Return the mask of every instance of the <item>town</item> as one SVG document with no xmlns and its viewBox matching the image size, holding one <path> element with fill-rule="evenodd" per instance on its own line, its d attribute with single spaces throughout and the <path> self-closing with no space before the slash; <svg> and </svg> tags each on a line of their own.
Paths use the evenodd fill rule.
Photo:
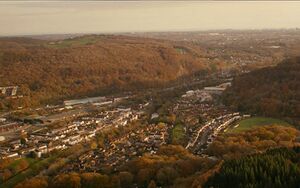
<svg viewBox="0 0 300 188">
<path fill-rule="evenodd" d="M 246 72 L 242 70 L 234 72 L 221 70 L 220 72 L 192 77 L 186 81 L 175 83 L 162 88 L 152 88 L 140 91 L 130 91 L 116 94 L 63 100 L 60 104 L 53 104 L 27 109 L 19 108 L 13 111 L 3 113 L 0 117 L 0 158 L 5 161 L 37 161 L 41 166 L 34 173 L 35 177 L 47 176 L 54 177 L 59 174 L 80 173 L 90 173 L 113 174 L 121 172 L 125 166 L 145 156 L 155 157 L 160 154 L 160 149 L 169 146 L 179 146 L 195 156 L 205 159 L 211 162 L 215 162 L 221 159 L 210 153 L 209 147 L 219 135 L 236 126 L 239 121 L 250 117 L 250 115 L 235 111 L 222 104 L 222 95 L 232 84 L 233 78 Z M 28 166 L 10 175 L 13 179 L 32 167 Z M 17 96 L 23 94 L 18 92 Z"/>
<path fill-rule="evenodd" d="M 162 118 L 160 112 L 151 110 L 154 102 L 150 99 L 144 100 L 142 103 L 130 102 L 135 100 L 136 95 L 126 95 L 117 97 L 105 96 L 63 101 L 65 102 L 61 105 L 51 106 L 35 109 L 35 111 L 43 111 L 43 115 L 33 115 L 15 119 L 11 119 L 2 117 L 0 122 L 1 146 L 0 154 L 2 159 L 15 159 L 27 157 L 38 158 L 44 158 L 58 151 L 65 151 L 80 144 L 86 147 L 70 162 L 64 163 L 59 169 L 60 173 L 77 172 L 100 172 L 104 169 L 110 169 L 110 171 L 118 171 L 118 168 L 130 160 L 142 156 L 144 153 L 155 154 L 160 146 L 173 143 L 173 131 L 177 126 L 175 122 L 165 122 Z M 184 124 L 182 131 L 189 139 L 182 143 L 185 148 L 198 155 L 207 156 L 205 151 L 208 146 L 220 132 L 223 132 L 236 121 L 240 119 L 249 117 L 249 115 L 243 115 L 238 112 L 233 112 L 229 110 L 219 102 L 220 95 L 226 88 L 231 86 L 231 76 L 220 77 L 217 86 L 206 86 L 197 89 L 185 91 L 172 102 L 167 108 L 167 113 L 172 114 Z M 168 92 L 177 88 L 172 88 L 163 90 Z"/>
<path fill-rule="evenodd" d="M 102 112 L 92 117 L 85 116 L 76 118 L 65 126 L 56 128 L 50 126 L 46 127 L 42 127 L 42 124 L 33 124 L 29 125 L 25 123 L 13 122 L 6 122 L 6 118 L 2 118 L 1 133 L 6 134 L 16 132 L 18 129 L 21 139 L 13 139 L 7 143 L 3 144 L 1 148 L 1 158 L 24 157 L 35 153 L 39 158 L 43 154 L 56 150 L 60 150 L 65 149 L 80 142 L 88 141 L 95 136 L 97 132 L 111 127 L 126 126 L 130 122 L 136 120 L 142 113 L 142 111 L 136 111 L 129 108 L 124 109 L 122 108 L 117 108 L 110 111 Z M 4 141 L 4 136 L 2 136 L 2 140 Z"/>
<path fill-rule="evenodd" d="M 135 0 L 131 1 L 110 1 L 19 0 L 7 1 L 3 0 L 0 7 L 0 129 L 0 188 L 218 188 L 249 188 L 274 187 L 299 188 L 300 182 L 300 16 L 300 1 L 178 1 L 174 0 L 160 1 Z"/>
</svg>

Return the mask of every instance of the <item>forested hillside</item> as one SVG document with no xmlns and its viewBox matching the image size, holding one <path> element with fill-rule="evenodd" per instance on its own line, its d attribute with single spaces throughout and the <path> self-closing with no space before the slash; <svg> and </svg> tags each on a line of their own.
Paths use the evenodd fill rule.
<svg viewBox="0 0 300 188">
<path fill-rule="evenodd" d="M 210 155 L 225 159 L 239 158 L 246 155 L 264 152 L 266 149 L 280 147 L 293 147 L 298 140 L 299 135 L 299 131 L 293 127 L 285 126 L 274 125 L 270 126 L 265 126 L 257 127 L 244 131 L 236 133 L 229 133 L 223 134 L 216 138 L 216 139 L 208 148 L 207 153 Z"/>
<path fill-rule="evenodd" d="M 25 96 L 21 100 L 25 106 L 55 102 L 67 98 L 98 95 L 105 92 L 158 86 L 196 72 L 209 69 L 207 64 L 207 60 L 201 55 L 201 48 L 184 44 L 162 40 L 117 36 L 97 35 L 92 35 L 57 41 L 45 41 L 33 39 L 21 38 L 6 38 L 0 39 L 0 86 L 16 85 L 20 86 L 20 94 Z M 14 101 L 1 102 L 0 109 L 10 108 L 18 105 L 15 99 Z"/>
<path fill-rule="evenodd" d="M 224 95 L 224 103 L 241 111 L 246 111 L 255 114 L 278 117 L 282 117 L 299 118 L 300 110 L 300 58 L 295 58 L 293 59 L 289 59 L 274 67 L 263 68 L 263 69 L 253 71 L 247 74 L 242 75 L 233 80 L 232 87 L 227 90 Z"/>
<path fill-rule="evenodd" d="M 284 148 L 277 149 L 271 150 L 263 154 L 258 154 L 250 156 L 245 157 L 241 159 L 237 159 L 226 161 L 223 165 L 219 173 L 214 176 L 206 183 L 205 187 L 216 187 L 220 188 L 235 187 L 252 188 L 250 187 L 263 188 L 267 187 L 282 188 L 280 187 L 294 188 L 299 187 L 300 182 L 299 153 L 299 148 L 290 149 Z"/>
<path fill-rule="evenodd" d="M 273 125 L 253 128 L 252 129 L 237 133 L 224 133 L 211 144 L 208 149 L 208 154 L 224 159 L 224 162 L 220 170 L 214 175 L 210 177 L 203 187 L 213 187 L 217 188 L 228 187 L 253 187 L 257 188 L 274 187 L 298 187 L 300 175 L 299 163 L 299 131 L 293 127 Z"/>
</svg>

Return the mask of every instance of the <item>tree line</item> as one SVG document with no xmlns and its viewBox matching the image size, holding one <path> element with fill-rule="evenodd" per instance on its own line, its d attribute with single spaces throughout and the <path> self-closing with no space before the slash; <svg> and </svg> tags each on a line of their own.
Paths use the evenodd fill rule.
<svg viewBox="0 0 300 188">
<path fill-rule="evenodd" d="M 224 187 L 251 188 L 279 188 L 284 187 L 291 188 L 295 188 L 299 187 L 300 183 L 300 170 L 299 166 L 300 162 L 300 158 L 299 147 L 291 149 L 281 148 L 270 150 L 265 153 L 261 154 L 257 154 L 241 158 L 242 159 L 236 159 L 225 161 L 219 172 L 212 176 L 205 185 L 205 187 L 216 187 L 220 188 Z"/>
</svg>

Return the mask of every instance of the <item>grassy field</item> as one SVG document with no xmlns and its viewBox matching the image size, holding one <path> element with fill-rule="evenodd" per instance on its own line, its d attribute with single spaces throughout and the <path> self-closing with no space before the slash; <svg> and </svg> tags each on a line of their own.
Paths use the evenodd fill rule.
<svg viewBox="0 0 300 188">
<path fill-rule="evenodd" d="M 74 39 L 68 39 L 49 44 L 45 45 L 48 47 L 53 48 L 65 48 L 70 47 L 81 46 L 88 45 L 96 43 L 99 38 L 98 38 L 95 36 L 87 36 L 83 37 L 79 37 Z"/>
<path fill-rule="evenodd" d="M 29 165 L 31 165 L 37 161 L 36 159 L 30 158 L 22 158 L 22 159 L 21 161 L 21 159 L 17 160 L 16 160 L 9 165 L 9 168 L 12 169 L 16 169 L 16 168 L 19 164 L 22 160 L 23 160 L 26 160 L 27 161 Z"/>
<path fill-rule="evenodd" d="M 280 125 L 289 126 L 291 125 L 282 120 L 273 118 L 259 117 L 254 117 L 250 118 L 244 119 L 235 124 L 239 126 L 235 127 L 234 126 L 229 129 L 228 132 L 237 132 L 244 131 L 250 129 L 254 127 L 260 126 L 275 125 Z"/>
<path fill-rule="evenodd" d="M 184 144 L 186 136 L 185 133 L 184 128 L 181 124 L 177 124 L 172 130 L 172 144 Z"/>
</svg>

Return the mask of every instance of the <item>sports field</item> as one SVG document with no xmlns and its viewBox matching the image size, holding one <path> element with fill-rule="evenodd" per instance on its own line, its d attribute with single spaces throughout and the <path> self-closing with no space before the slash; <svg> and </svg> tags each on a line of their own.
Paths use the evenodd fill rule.
<svg viewBox="0 0 300 188">
<path fill-rule="evenodd" d="M 227 131 L 230 132 L 237 132 L 244 131 L 250 129 L 254 127 L 261 126 L 274 125 L 278 125 L 289 126 L 291 125 L 282 120 L 273 118 L 259 117 L 254 117 L 250 118 L 244 119 L 240 121 L 235 124 L 237 126 L 233 126 Z"/>
</svg>

